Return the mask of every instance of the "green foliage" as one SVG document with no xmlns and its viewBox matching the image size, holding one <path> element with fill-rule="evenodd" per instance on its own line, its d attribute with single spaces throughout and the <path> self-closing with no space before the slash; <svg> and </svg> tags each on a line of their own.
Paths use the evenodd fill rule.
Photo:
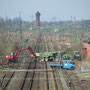
<svg viewBox="0 0 90 90">
<path fill-rule="evenodd" d="M 20 45 L 13 41 L 16 41 L 14 40 L 12 41 L 10 40 L 7 41 L 7 40 L 2 41 L 4 40 L 0 40 L 0 55 L 6 55 L 11 53 L 9 52 L 13 52 L 20 49 Z M 6 37 L 7 37 L 7 36 L 6 35 Z"/>
<path fill-rule="evenodd" d="M 0 43 L 0 55 L 4 54 L 3 53 L 2 45 Z"/>
<path fill-rule="evenodd" d="M 66 51 L 67 52 L 71 54 L 73 53 L 73 48 L 71 47 L 72 48 L 67 48 Z"/>
<path fill-rule="evenodd" d="M 0 54 L 4 55 L 8 54 L 14 50 L 13 44 L 11 43 L 7 43 L 7 44 L 4 48 L 3 50 L 2 48 L 2 53 Z"/>
<path fill-rule="evenodd" d="M 75 41 L 77 42 L 76 43 L 70 47 L 65 50 L 66 51 L 70 54 L 72 55 L 73 53 L 73 51 L 80 51 L 80 42 Z"/>
</svg>

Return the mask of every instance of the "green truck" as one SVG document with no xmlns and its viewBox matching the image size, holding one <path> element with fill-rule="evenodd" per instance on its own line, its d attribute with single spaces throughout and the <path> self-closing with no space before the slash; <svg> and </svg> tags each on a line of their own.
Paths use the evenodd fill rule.
<svg viewBox="0 0 90 90">
<path fill-rule="evenodd" d="M 42 57 L 42 61 L 53 61 L 56 57 L 57 53 L 53 52 L 43 52 L 45 53 L 41 53 L 40 56 Z"/>
<path fill-rule="evenodd" d="M 62 59 L 65 60 L 69 60 L 70 59 L 70 55 L 66 52 L 63 51 L 57 54 L 57 55 L 60 60 Z"/>
<path fill-rule="evenodd" d="M 81 55 L 79 51 L 74 51 L 73 54 L 74 59 L 79 59 L 77 60 L 81 61 Z"/>
</svg>

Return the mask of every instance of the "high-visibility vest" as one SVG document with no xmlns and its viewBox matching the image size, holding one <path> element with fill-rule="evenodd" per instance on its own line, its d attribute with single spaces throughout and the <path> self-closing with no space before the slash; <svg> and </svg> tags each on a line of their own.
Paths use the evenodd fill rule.
<svg viewBox="0 0 90 90">
<path fill-rule="evenodd" d="M 58 55 L 56 58 L 56 61 L 58 61 L 59 57 L 58 59 Z"/>
<path fill-rule="evenodd" d="M 13 59 L 14 56 L 12 55 L 11 54 L 10 59 Z"/>
<path fill-rule="evenodd" d="M 61 59 L 61 62 L 63 62 L 63 59 Z"/>
<path fill-rule="evenodd" d="M 6 59 L 8 60 L 8 55 L 6 55 Z"/>
<path fill-rule="evenodd" d="M 7 60 L 12 58 L 8 55 L 6 57 Z"/>
</svg>

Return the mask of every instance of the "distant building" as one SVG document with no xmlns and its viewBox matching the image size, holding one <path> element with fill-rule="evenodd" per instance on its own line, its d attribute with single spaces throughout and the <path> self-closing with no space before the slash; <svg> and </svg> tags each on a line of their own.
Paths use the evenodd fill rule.
<svg viewBox="0 0 90 90">
<path fill-rule="evenodd" d="M 21 25 L 22 21 L 22 18 L 20 17 L 15 17 L 14 19 L 14 23 L 18 25 Z"/>
<path fill-rule="evenodd" d="M 40 27 L 40 15 L 41 15 L 39 11 L 37 11 L 36 15 L 35 26 L 36 27 Z"/>
<path fill-rule="evenodd" d="M 86 56 L 90 58 L 90 38 L 88 38 L 88 39 L 84 41 L 83 45 L 84 49 L 83 47 L 83 52 Z"/>
<path fill-rule="evenodd" d="M 18 22 L 22 21 L 22 18 L 20 17 L 16 17 L 15 16 L 14 21 Z"/>
</svg>

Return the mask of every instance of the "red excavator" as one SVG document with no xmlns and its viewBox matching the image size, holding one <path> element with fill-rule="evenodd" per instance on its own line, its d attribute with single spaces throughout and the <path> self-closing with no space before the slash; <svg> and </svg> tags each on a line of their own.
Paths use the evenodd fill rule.
<svg viewBox="0 0 90 90">
<path fill-rule="evenodd" d="M 13 52 L 11 55 L 7 55 L 6 58 L 9 62 L 15 62 L 18 57 L 20 53 L 24 51 L 23 49 L 19 50 L 14 54 Z M 28 50 L 32 53 L 32 55 L 36 57 L 36 56 L 31 47 L 29 46 L 25 49 Z"/>
</svg>

